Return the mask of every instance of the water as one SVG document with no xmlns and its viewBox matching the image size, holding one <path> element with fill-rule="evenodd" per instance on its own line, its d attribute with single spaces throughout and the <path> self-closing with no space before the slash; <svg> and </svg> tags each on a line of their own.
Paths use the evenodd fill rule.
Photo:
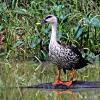
<svg viewBox="0 0 100 100">
<path fill-rule="evenodd" d="M 56 77 L 57 71 L 57 67 L 52 64 L 48 62 L 41 64 L 35 63 L 32 61 L 15 62 L 11 61 L 12 62 L 4 61 L 6 62 L 2 61 L 0 63 L 0 100 L 100 100 L 100 89 L 76 89 L 63 91 L 59 90 L 51 90 L 27 88 L 16 88 L 14 87 L 25 86 L 30 86 L 36 84 L 48 82 L 53 82 Z M 76 78 L 77 80 L 88 81 L 100 81 L 100 65 L 90 65 L 82 69 L 77 71 L 76 74 Z M 62 71 L 61 75 L 61 79 L 63 80 L 67 80 L 69 75 L 67 74 L 66 76 Z"/>
</svg>

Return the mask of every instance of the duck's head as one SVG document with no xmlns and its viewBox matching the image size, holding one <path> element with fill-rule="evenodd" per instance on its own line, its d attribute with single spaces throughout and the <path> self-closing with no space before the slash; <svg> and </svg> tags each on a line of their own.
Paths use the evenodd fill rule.
<svg viewBox="0 0 100 100">
<path fill-rule="evenodd" d="M 47 24 L 45 23 L 53 24 L 57 24 L 57 17 L 53 15 L 48 15 L 48 16 L 44 18 L 41 22 L 41 24 Z"/>
</svg>

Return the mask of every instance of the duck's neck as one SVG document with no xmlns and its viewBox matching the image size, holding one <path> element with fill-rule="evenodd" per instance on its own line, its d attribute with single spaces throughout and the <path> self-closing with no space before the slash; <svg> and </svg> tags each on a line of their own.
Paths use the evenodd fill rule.
<svg viewBox="0 0 100 100">
<path fill-rule="evenodd" d="M 52 31 L 50 40 L 50 44 L 53 43 L 57 43 L 57 38 L 56 34 L 57 30 L 57 23 L 54 23 L 50 26 L 52 26 Z"/>
</svg>

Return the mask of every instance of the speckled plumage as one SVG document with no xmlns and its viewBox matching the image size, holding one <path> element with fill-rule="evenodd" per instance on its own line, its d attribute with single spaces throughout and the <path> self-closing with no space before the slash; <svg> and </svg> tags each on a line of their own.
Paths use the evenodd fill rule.
<svg viewBox="0 0 100 100">
<path fill-rule="evenodd" d="M 87 65 L 87 63 L 90 63 L 88 61 L 83 58 L 81 54 L 76 48 L 77 47 L 67 45 L 65 46 L 61 45 L 57 43 L 51 43 L 53 44 L 49 44 L 49 56 L 52 62 L 60 66 L 60 68 L 66 69 L 67 70 L 71 70 L 74 66 L 74 69 L 78 69 L 83 67 Z"/>
</svg>

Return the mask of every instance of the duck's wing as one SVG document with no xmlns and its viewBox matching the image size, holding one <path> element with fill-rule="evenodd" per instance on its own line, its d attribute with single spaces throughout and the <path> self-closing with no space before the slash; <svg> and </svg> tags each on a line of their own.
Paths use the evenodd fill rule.
<svg viewBox="0 0 100 100">
<path fill-rule="evenodd" d="M 71 49 L 71 51 L 80 56 L 81 58 L 82 56 L 82 55 L 80 51 L 79 51 L 77 47 L 70 45 L 68 45 L 65 47 Z"/>
<path fill-rule="evenodd" d="M 59 44 L 63 47 L 67 49 L 69 49 L 73 52 L 81 57 L 82 57 L 82 55 L 80 51 L 79 51 L 77 47 L 71 45 L 67 45 L 64 43 L 58 41 Z"/>
</svg>

